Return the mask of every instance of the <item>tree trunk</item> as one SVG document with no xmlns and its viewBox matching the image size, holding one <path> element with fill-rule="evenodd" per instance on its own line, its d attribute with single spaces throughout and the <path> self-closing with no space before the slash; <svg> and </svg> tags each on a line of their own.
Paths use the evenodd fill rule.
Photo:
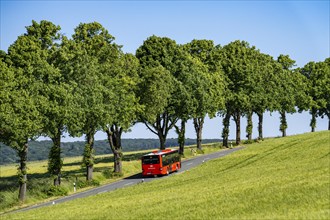
<svg viewBox="0 0 330 220">
<path fill-rule="evenodd" d="M 93 178 L 93 165 L 88 165 L 86 168 L 87 176 L 86 174 L 86 179 L 87 181 L 91 181 Z"/>
<path fill-rule="evenodd" d="M 200 118 L 195 118 L 193 119 L 195 131 L 196 131 L 197 139 L 197 149 L 202 150 L 202 132 L 204 120 L 204 117 L 198 117 Z"/>
<path fill-rule="evenodd" d="M 160 143 L 160 150 L 164 150 L 166 147 L 165 143 L 166 141 L 166 137 L 164 137 L 163 133 L 159 132 L 158 135 Z"/>
<path fill-rule="evenodd" d="M 330 115 L 328 115 L 328 129 L 330 132 Z"/>
<path fill-rule="evenodd" d="M 86 179 L 87 181 L 91 181 L 93 178 L 93 174 L 94 156 L 94 148 L 93 150 L 94 142 L 94 131 L 91 131 L 86 134 L 86 143 L 84 155 L 84 163 L 86 166 L 86 173 L 87 171 Z"/>
<path fill-rule="evenodd" d="M 280 119 L 281 123 L 280 126 L 280 130 L 282 133 L 282 137 L 286 137 L 286 132 L 287 126 L 286 115 L 285 111 L 281 111 L 280 114 Z"/>
<path fill-rule="evenodd" d="M 174 125 L 175 128 L 178 135 L 179 152 L 179 154 L 184 155 L 185 136 L 185 132 L 186 120 L 181 119 L 181 128 L 177 127 L 179 126 Z"/>
<path fill-rule="evenodd" d="M 317 110 L 314 108 L 312 108 L 311 115 L 312 113 L 312 118 L 310 124 L 311 128 L 311 132 L 315 132 L 316 124 L 316 118 Z"/>
<path fill-rule="evenodd" d="M 258 122 L 258 131 L 259 135 L 258 138 L 259 140 L 263 140 L 263 113 L 257 113 L 259 121 Z"/>
<path fill-rule="evenodd" d="M 55 178 L 54 179 L 54 186 L 59 186 L 61 183 L 60 174 Z"/>
<path fill-rule="evenodd" d="M 241 136 L 240 138 L 241 134 L 240 121 L 240 117 L 241 115 L 239 110 L 237 110 L 233 115 L 234 120 L 236 124 L 236 145 L 239 145 L 241 142 Z"/>
<path fill-rule="evenodd" d="M 230 121 L 230 117 L 231 117 L 230 113 L 226 113 L 224 118 L 223 121 L 223 129 L 222 134 L 223 142 L 223 146 L 228 148 L 229 147 L 228 144 L 229 131 Z"/>
<path fill-rule="evenodd" d="M 112 125 L 109 129 L 109 126 L 106 130 L 108 140 L 109 144 L 114 156 L 114 173 L 121 174 L 122 174 L 122 158 L 123 156 L 121 142 L 122 128 L 116 125 Z"/>
<path fill-rule="evenodd" d="M 166 146 L 166 138 L 168 133 L 174 126 L 177 123 L 178 119 L 177 117 L 170 117 L 170 115 L 168 112 L 164 112 L 164 113 L 157 116 L 156 118 L 156 122 L 152 124 L 150 124 L 146 121 L 144 121 L 145 124 L 150 131 L 155 134 L 159 137 L 160 145 L 160 150 L 164 150 Z"/>
<path fill-rule="evenodd" d="M 26 198 L 27 182 L 27 165 L 26 167 L 27 159 L 28 147 L 28 143 L 27 140 L 25 144 L 23 144 L 22 148 L 18 150 L 18 155 L 20 159 L 20 162 L 18 170 L 19 182 L 19 201 L 24 202 Z"/>
<path fill-rule="evenodd" d="M 61 158 L 61 145 L 60 147 L 61 139 L 61 133 L 59 128 L 58 130 L 52 139 L 53 145 L 50 151 L 49 156 L 48 167 L 48 171 L 51 175 L 55 176 L 53 182 L 54 186 L 59 186 L 61 183 L 61 178 L 60 180 L 61 174 L 61 170 L 63 162 Z"/>
<path fill-rule="evenodd" d="M 121 174 L 122 174 L 122 155 L 123 155 L 121 151 L 120 150 L 116 150 L 118 151 L 115 151 L 114 156 L 114 173 Z"/>
<path fill-rule="evenodd" d="M 247 117 L 247 125 L 246 130 L 248 141 L 251 142 L 252 140 L 252 133 L 253 129 L 252 114 L 253 114 L 252 111 L 250 112 L 248 112 Z"/>
</svg>

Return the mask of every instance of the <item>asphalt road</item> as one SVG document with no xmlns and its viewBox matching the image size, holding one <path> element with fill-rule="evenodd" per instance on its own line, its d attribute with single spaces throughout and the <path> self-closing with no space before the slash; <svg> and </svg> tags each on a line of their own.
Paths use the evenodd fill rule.
<svg viewBox="0 0 330 220">
<path fill-rule="evenodd" d="M 238 147 L 232 149 L 224 150 L 210 154 L 200 156 L 186 160 L 182 162 L 182 167 L 179 172 L 175 172 L 167 176 L 154 178 L 155 177 L 148 177 L 146 178 L 141 175 L 141 173 L 128 177 L 119 181 L 88 190 L 83 192 L 77 193 L 51 201 L 39 204 L 13 211 L 14 212 L 18 212 L 25 211 L 46 206 L 49 206 L 61 203 L 75 199 L 82 198 L 89 196 L 103 193 L 130 186 L 143 182 L 149 182 L 156 179 L 161 178 L 166 178 L 170 176 L 175 174 L 184 172 L 203 163 L 213 159 L 225 156 L 231 153 L 239 150 L 244 147 Z"/>
</svg>

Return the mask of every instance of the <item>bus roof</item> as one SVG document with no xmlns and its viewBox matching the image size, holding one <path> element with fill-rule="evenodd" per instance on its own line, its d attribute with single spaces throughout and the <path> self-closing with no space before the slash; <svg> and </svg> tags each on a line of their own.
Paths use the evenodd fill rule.
<svg viewBox="0 0 330 220">
<path fill-rule="evenodd" d="M 164 150 L 156 150 L 151 152 L 151 153 L 144 155 L 145 156 L 160 155 L 166 154 L 177 151 L 179 150 L 175 149 L 166 149 Z"/>
</svg>

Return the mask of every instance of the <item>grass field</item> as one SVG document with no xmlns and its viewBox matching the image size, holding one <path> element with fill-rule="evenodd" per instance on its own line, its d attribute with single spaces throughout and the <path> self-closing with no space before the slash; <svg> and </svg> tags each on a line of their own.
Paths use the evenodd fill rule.
<svg viewBox="0 0 330 220">
<path fill-rule="evenodd" d="M 245 149 L 219 159 L 211 161 L 184 173 L 146 183 L 142 183 L 138 185 L 61 204 L 20 213 L 1 215 L 2 219 L 46 219 L 76 219 L 195 219 L 330 219 L 330 131 L 311 133 L 283 138 L 268 139 L 262 142 L 249 145 Z"/>
<path fill-rule="evenodd" d="M 47 173 L 47 161 L 38 161 L 34 162 L 28 162 L 27 166 L 28 168 L 27 200 L 24 204 L 20 204 L 17 199 L 18 195 L 17 170 L 17 164 L 1 166 L 0 169 L 0 213 L 26 206 L 31 205 L 56 198 L 58 196 L 52 196 L 46 193 L 52 188 L 52 178 Z M 145 151 L 125 152 L 123 159 L 123 176 L 118 176 L 112 175 L 113 165 L 113 155 L 104 155 L 96 156 L 93 175 L 95 180 L 91 186 L 86 185 L 85 176 L 85 169 L 81 167 L 82 157 L 78 157 L 64 158 L 64 162 L 62 170 L 61 187 L 68 194 L 74 193 L 72 184 L 78 180 L 77 191 L 81 191 L 100 185 L 110 183 L 135 174 L 141 171 L 141 163 L 139 159 L 141 156 L 151 151 L 146 149 Z M 204 153 L 209 153 L 220 150 L 220 144 L 204 144 Z M 185 158 L 190 158 L 198 155 L 194 155 L 187 146 L 185 153 Z M 190 147 L 195 148 L 195 146 Z"/>
</svg>

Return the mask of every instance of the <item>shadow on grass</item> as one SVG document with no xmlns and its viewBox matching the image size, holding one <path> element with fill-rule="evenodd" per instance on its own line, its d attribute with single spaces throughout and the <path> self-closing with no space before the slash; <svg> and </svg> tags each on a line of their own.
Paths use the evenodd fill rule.
<svg viewBox="0 0 330 220">
<path fill-rule="evenodd" d="M 219 172 L 222 172 L 230 170 L 236 168 L 241 168 L 250 165 L 267 157 L 279 152 L 281 150 L 285 150 L 290 146 L 291 147 L 300 144 L 300 141 L 293 141 L 289 144 L 291 145 L 288 145 L 288 143 L 282 144 L 265 151 L 258 154 L 255 154 L 246 158 L 246 159 L 239 161 L 236 163 L 228 167 L 226 167 L 222 170 Z"/>
<path fill-rule="evenodd" d="M 0 177 L 0 191 L 5 191 L 15 189 L 19 188 L 18 187 L 18 176 L 12 176 L 8 177 Z"/>
<path fill-rule="evenodd" d="M 79 169 L 67 171 L 62 171 L 62 173 L 61 177 L 64 178 L 84 176 L 86 175 L 85 172 L 86 169 L 85 168 L 81 168 Z"/>
<path fill-rule="evenodd" d="M 318 159 L 323 159 L 329 157 L 330 156 L 330 152 L 321 157 Z"/>
<path fill-rule="evenodd" d="M 15 190 L 18 189 L 19 186 L 18 181 L 18 177 L 16 174 L 15 176 L 5 177 L 0 177 L 0 187 L 1 191 Z M 36 187 L 32 185 L 37 182 L 43 182 L 47 179 L 49 179 L 50 175 L 46 173 L 39 173 L 29 174 L 28 172 L 27 177 L 28 181 L 27 184 L 28 190 L 29 188 L 33 188 Z"/>
</svg>

